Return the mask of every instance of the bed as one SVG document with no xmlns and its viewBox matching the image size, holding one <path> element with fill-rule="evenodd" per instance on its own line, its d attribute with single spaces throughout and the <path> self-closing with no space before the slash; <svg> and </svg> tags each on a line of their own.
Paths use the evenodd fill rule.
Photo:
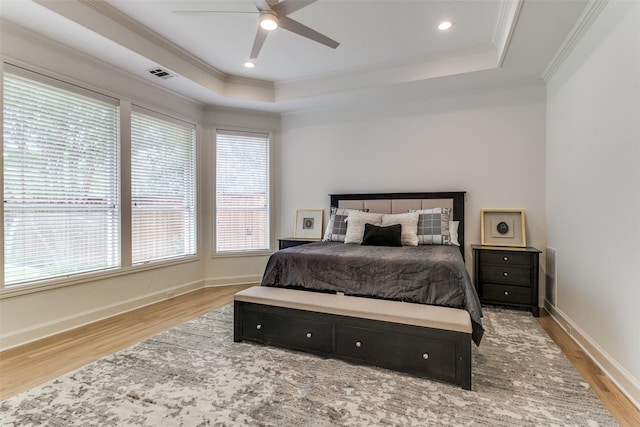
<svg viewBox="0 0 640 427">
<path fill-rule="evenodd" d="M 331 219 L 322 242 L 301 245 L 278 251 L 271 256 L 266 267 L 259 292 L 251 291 L 236 298 L 236 325 L 234 339 L 262 342 L 390 368 L 451 382 L 470 389 L 470 340 L 479 344 L 483 334 L 481 306 L 464 264 L 464 192 L 425 192 L 419 193 L 331 194 Z M 393 341 L 401 349 L 419 343 L 422 359 L 430 358 L 428 370 L 409 360 L 403 360 L 405 351 L 393 352 L 383 346 L 373 353 L 359 358 L 340 350 L 341 330 L 366 336 L 368 332 L 378 337 L 369 340 Z M 280 337 L 290 328 L 310 329 L 304 322 L 320 322 L 326 330 L 325 342 L 319 351 L 302 343 L 292 343 Z M 280 330 L 266 338 L 265 321 L 276 320 Z M 392 320 L 379 314 L 387 311 L 398 313 Z M 253 328 L 253 323 L 259 324 L 258 333 Z M 467 320 L 470 325 L 467 331 L 463 325 Z M 355 347 L 363 342 L 356 338 Z M 360 307 L 349 312 L 349 306 Z M 269 293 L 268 287 L 279 289 Z"/>
</svg>

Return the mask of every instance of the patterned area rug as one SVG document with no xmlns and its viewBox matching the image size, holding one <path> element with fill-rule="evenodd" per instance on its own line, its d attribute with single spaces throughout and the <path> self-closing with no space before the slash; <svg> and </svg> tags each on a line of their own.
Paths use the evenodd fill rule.
<svg viewBox="0 0 640 427">
<path fill-rule="evenodd" d="M 479 348 L 473 347 L 473 392 L 449 385 L 376 368 L 366 367 L 248 343 L 234 343 L 232 339 L 232 306 L 228 305 L 50 382 L 2 402 L 0 406 L 1 423 L 6 426 L 206 426 L 452 426 L 469 425 L 492 426 L 610 426 L 617 423 L 559 349 L 529 313 L 491 308 L 485 310 L 485 336 Z"/>
</svg>

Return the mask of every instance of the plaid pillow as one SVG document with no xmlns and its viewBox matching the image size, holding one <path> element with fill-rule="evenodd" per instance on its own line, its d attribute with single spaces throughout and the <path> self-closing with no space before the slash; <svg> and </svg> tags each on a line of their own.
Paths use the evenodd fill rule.
<svg viewBox="0 0 640 427">
<path fill-rule="evenodd" d="M 415 212 L 419 214 L 417 233 L 419 245 L 452 245 L 449 226 L 451 208 L 433 208 L 433 209 L 417 210 L 410 210 L 410 212 Z"/>
<path fill-rule="evenodd" d="M 358 209 L 352 209 L 338 208 L 332 206 L 330 212 L 330 218 L 323 240 L 327 241 L 344 242 L 346 236 L 347 224 L 346 220 L 348 216 L 349 211 Z M 369 209 L 359 209 L 361 211 L 368 212 Z"/>
</svg>

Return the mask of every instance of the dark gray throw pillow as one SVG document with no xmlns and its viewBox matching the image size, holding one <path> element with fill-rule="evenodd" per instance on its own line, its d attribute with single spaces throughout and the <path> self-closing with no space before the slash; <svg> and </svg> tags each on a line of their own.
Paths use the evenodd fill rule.
<svg viewBox="0 0 640 427">
<path fill-rule="evenodd" d="M 363 238 L 362 245 L 379 246 L 402 246 L 402 242 L 401 238 L 402 232 L 402 228 L 401 224 L 397 224 L 388 226 L 376 226 L 372 224 L 366 223 Z"/>
</svg>

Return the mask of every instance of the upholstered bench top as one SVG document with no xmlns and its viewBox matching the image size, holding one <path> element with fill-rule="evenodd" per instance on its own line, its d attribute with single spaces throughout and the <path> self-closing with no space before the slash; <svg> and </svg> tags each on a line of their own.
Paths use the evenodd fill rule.
<svg viewBox="0 0 640 427">
<path fill-rule="evenodd" d="M 472 329 L 470 317 L 466 310 L 413 303 L 341 295 L 309 291 L 296 290 L 271 287 L 255 286 L 234 294 L 234 300 L 251 303 L 267 305 L 346 316 L 426 327 L 472 334 Z"/>
</svg>

